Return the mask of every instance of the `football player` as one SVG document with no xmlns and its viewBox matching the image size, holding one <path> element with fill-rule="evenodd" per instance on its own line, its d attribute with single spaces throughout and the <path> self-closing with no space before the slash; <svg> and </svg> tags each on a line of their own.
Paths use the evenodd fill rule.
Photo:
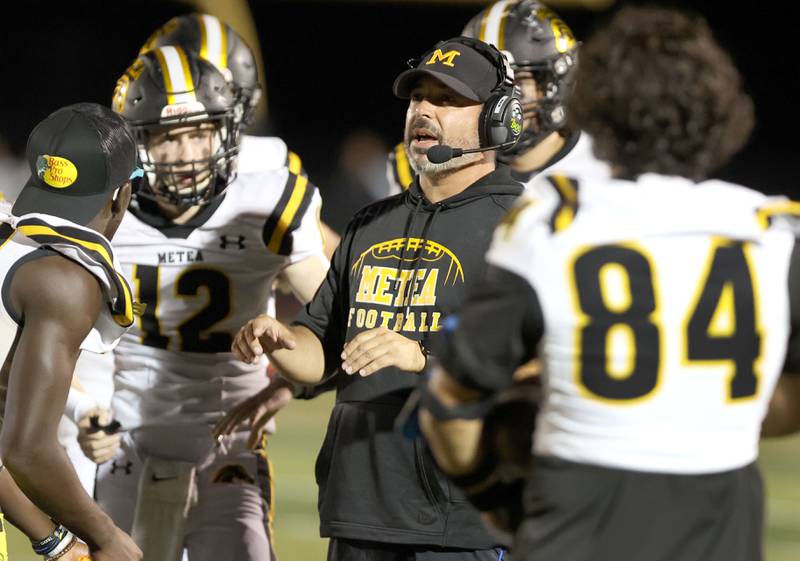
<svg viewBox="0 0 800 561">
<path fill-rule="evenodd" d="M 535 181 L 568 187 L 576 194 L 570 204 L 543 201 L 532 191 L 524 194 L 497 230 L 487 259 L 493 267 L 484 286 L 444 328 L 439 369 L 424 391 L 421 423 L 440 465 L 481 504 L 505 487 L 490 449 L 480 445 L 480 423 L 494 395 L 511 384 L 513 368 L 536 355 L 544 362 L 543 398 L 533 441 L 533 462 L 524 496 L 524 520 L 517 533 L 515 560 L 533 561 L 557 559 L 756 561 L 762 559 L 763 489 L 756 461 L 760 434 L 768 403 L 782 372 L 800 373 L 797 357 L 800 286 L 796 215 L 800 205 L 709 177 L 746 143 L 754 123 L 752 103 L 728 54 L 718 45 L 704 19 L 666 8 L 625 7 L 585 45 L 572 102 L 576 124 L 596 139 L 596 150 L 614 169 L 614 177 L 548 175 Z M 797 431 L 800 402 L 795 375 L 792 414 L 773 419 L 766 433 Z"/>
<path fill-rule="evenodd" d="M 235 95 L 234 119 L 239 137 L 236 169 L 241 173 L 287 168 L 296 175 L 306 175 L 299 156 L 288 149 L 286 143 L 278 137 L 262 137 L 243 134 L 244 129 L 252 123 L 262 90 L 259 81 L 255 56 L 244 40 L 231 27 L 212 15 L 196 13 L 172 18 L 152 34 L 140 49 L 141 55 L 157 47 L 170 45 L 179 46 L 210 62 L 222 73 Z M 80 433 L 77 441 L 70 423 L 62 423 L 62 440 L 87 490 L 92 492 L 95 476 L 95 465 L 90 458 L 100 464 L 111 458 L 119 445 L 120 435 L 95 428 L 110 421 L 111 381 L 107 374 L 111 367 L 102 363 L 104 357 L 88 356 L 80 359 L 76 369 L 79 382 L 71 389 L 67 407 L 67 416 L 80 426 Z M 258 408 L 267 415 L 258 415 L 253 427 L 254 437 L 263 431 L 272 432 L 276 429 L 272 416 L 292 398 L 289 383 L 279 378 L 279 382 L 265 389 L 266 406 L 259 403 Z M 339 236 L 324 223 L 320 222 L 324 235 L 326 256 L 330 257 L 338 243 Z M 274 310 L 275 298 L 270 298 L 270 310 Z M 286 289 L 285 283 L 278 282 L 282 292 Z"/>
<path fill-rule="evenodd" d="M 245 129 L 252 124 L 262 93 L 255 56 L 245 41 L 232 27 L 213 15 L 196 13 L 172 18 L 152 34 L 140 49 L 140 55 L 158 46 L 177 45 L 214 64 L 234 90 L 236 97 L 235 119 L 242 124 L 239 128 L 241 135 L 236 168 L 242 173 L 286 167 L 294 174 L 307 176 L 299 156 L 288 148 L 280 137 L 267 137 L 244 134 Z M 275 382 L 261 394 L 243 402 L 220 425 L 220 432 L 228 433 L 241 422 L 252 418 L 251 428 L 254 439 L 263 430 L 270 433 L 275 430 L 274 415 L 291 400 L 293 392 L 297 397 L 309 398 L 316 395 L 316 391 L 291 384 L 282 378 L 275 378 Z M 93 447 L 105 453 L 118 436 L 95 432 L 91 438 L 84 432 L 82 439 L 85 448 Z M 330 259 L 341 238 L 328 224 L 320 219 L 320 225 L 324 235 L 324 248 L 326 256 Z M 107 411 L 93 410 L 92 414 L 105 415 Z M 279 291 L 285 292 L 284 283 L 278 282 Z M 83 423 L 88 426 L 86 416 Z"/>
<path fill-rule="evenodd" d="M 130 199 L 131 182 L 136 176 L 136 142 L 124 121 L 107 108 L 95 104 L 83 103 L 59 109 L 37 125 L 27 141 L 27 158 L 31 174 L 9 214 L 0 210 L 0 270 L 5 296 L 0 304 L 0 353 L 3 363 L 0 379 L 3 415 L 0 472 L 0 506 L 7 507 L 9 517 L 32 539 L 34 551 L 47 559 L 79 559 L 86 551 L 67 528 L 89 544 L 94 560 L 116 561 L 141 559 L 141 553 L 130 538 L 104 514 L 84 491 L 55 435 L 76 362 L 81 352 L 109 353 L 133 320 L 132 295 L 127 281 L 121 273 L 108 240 L 115 234 Z M 42 510 L 60 522 L 51 524 Z M 28 501 L 26 494 L 41 511 Z"/>
<path fill-rule="evenodd" d="M 244 134 L 245 130 L 254 120 L 258 103 L 262 96 L 262 88 L 259 81 L 257 63 L 253 52 L 241 36 L 236 33 L 232 27 L 212 15 L 199 13 L 174 17 L 153 33 L 140 50 L 140 55 L 156 47 L 170 45 L 179 46 L 214 64 L 224 76 L 234 90 L 236 98 L 235 119 L 242 124 L 238 129 L 241 134 L 238 158 L 238 170 L 243 173 L 252 171 L 276 169 L 284 166 L 297 175 L 306 175 L 300 157 L 289 149 L 280 137 L 267 137 Z M 326 243 L 326 256 L 331 257 L 340 237 L 322 222 Z"/>
<path fill-rule="evenodd" d="M 328 271 L 318 219 L 320 196 L 305 176 L 292 174 L 287 168 L 237 173 L 235 158 L 239 145 L 236 93 L 213 64 L 177 46 L 163 46 L 143 53 L 118 81 L 112 107 L 127 119 L 136 135 L 145 178 L 118 233 L 120 261 L 133 280 L 135 295 L 144 308 L 141 317 L 116 354 L 115 389 L 112 407 L 125 435 L 115 458 L 99 467 L 96 494 L 99 503 L 123 528 L 129 528 L 149 559 L 176 559 L 185 546 L 190 559 L 268 559 L 272 557 L 270 534 L 271 472 L 262 443 L 248 442 L 248 432 L 237 432 L 219 444 L 211 436 L 211 426 L 234 405 L 269 386 L 264 363 L 244 366 L 229 353 L 234 330 L 255 313 L 266 312 L 275 278 L 283 277 L 301 301 L 309 301 Z"/>
<path fill-rule="evenodd" d="M 471 19 L 462 32 L 463 36 L 474 37 L 495 46 L 507 55 L 514 71 L 515 84 L 522 90 L 525 128 L 517 144 L 498 154 L 498 160 L 509 165 L 515 178 L 530 188 L 532 178 L 545 169 L 570 175 L 607 174 L 607 165 L 593 156 L 590 136 L 568 125 L 566 106 L 574 84 L 578 60 L 579 43 L 568 25 L 552 10 L 536 0 L 500 0 L 492 4 Z M 389 156 L 389 178 L 396 192 L 409 186 L 414 176 L 407 155 L 401 142 Z M 543 195 L 548 198 L 570 196 L 550 188 Z"/>
</svg>

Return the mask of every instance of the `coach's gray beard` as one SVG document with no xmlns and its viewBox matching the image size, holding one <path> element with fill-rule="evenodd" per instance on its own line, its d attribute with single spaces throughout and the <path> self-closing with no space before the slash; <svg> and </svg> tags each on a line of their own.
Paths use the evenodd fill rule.
<svg viewBox="0 0 800 561">
<path fill-rule="evenodd" d="M 405 142 L 404 147 L 409 163 L 412 168 L 417 175 L 435 176 L 460 169 L 469 165 L 483 158 L 483 153 L 472 153 L 453 158 L 445 162 L 438 164 L 430 162 L 425 154 L 418 154 L 412 153 L 409 146 L 409 142 Z M 474 148 L 479 146 L 479 140 L 477 130 L 473 138 L 469 138 L 443 139 L 442 144 L 456 148 L 467 149 Z"/>
</svg>

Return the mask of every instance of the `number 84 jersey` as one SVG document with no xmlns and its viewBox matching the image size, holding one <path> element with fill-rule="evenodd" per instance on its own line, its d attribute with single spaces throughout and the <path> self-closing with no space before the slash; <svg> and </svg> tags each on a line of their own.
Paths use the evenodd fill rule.
<svg viewBox="0 0 800 561">
<path fill-rule="evenodd" d="M 241 326 L 270 307 L 273 281 L 285 266 L 313 256 L 325 260 L 319 220 L 321 200 L 316 188 L 303 176 L 294 175 L 285 169 L 240 174 L 227 190 L 184 225 L 176 225 L 159 214 L 153 202 L 140 197 L 125 216 L 113 242 L 131 285 L 140 310 L 136 323 L 121 342 L 116 357 L 114 411 L 125 428 L 199 421 L 212 422 L 231 406 L 267 385 L 264 364 L 246 365 L 236 360 L 230 352 L 231 341 Z"/>
<path fill-rule="evenodd" d="M 785 362 L 790 331 L 789 268 L 795 240 L 790 221 L 779 213 L 793 210 L 797 204 L 769 198 L 748 189 L 717 181 L 695 184 L 680 178 L 645 175 L 634 181 L 572 180 L 562 176 L 541 177 L 520 200 L 497 231 L 487 260 L 528 281 L 540 303 L 545 326 L 537 351 L 544 364 L 546 400 L 538 419 L 534 445 L 536 453 L 588 464 L 650 472 L 707 473 L 739 468 L 756 459 L 760 427 L 768 402 Z"/>
</svg>

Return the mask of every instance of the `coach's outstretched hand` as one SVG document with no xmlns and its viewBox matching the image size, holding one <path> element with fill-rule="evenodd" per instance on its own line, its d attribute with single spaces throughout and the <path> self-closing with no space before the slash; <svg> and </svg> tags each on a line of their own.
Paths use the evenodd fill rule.
<svg viewBox="0 0 800 561">
<path fill-rule="evenodd" d="M 362 332 L 345 345 L 341 357 L 343 361 L 342 370 L 348 374 L 358 374 L 362 376 L 368 376 L 385 367 L 394 366 L 401 370 L 416 373 L 420 372 L 425 368 L 426 360 L 419 343 L 387 328 L 381 327 Z"/>
<path fill-rule="evenodd" d="M 294 349 L 296 342 L 294 336 L 286 325 L 267 315 L 262 315 L 251 320 L 240 329 L 232 345 L 231 349 L 235 356 L 244 362 L 255 363 L 262 354 L 281 349 Z"/>
<path fill-rule="evenodd" d="M 250 432 L 248 443 L 249 448 L 254 449 L 260 441 L 261 434 L 265 425 L 277 412 L 288 404 L 292 398 L 291 384 L 277 375 L 270 385 L 258 393 L 240 403 L 227 413 L 225 417 L 218 422 L 214 429 L 213 436 L 218 441 L 230 434 L 240 425 L 249 420 Z"/>
</svg>

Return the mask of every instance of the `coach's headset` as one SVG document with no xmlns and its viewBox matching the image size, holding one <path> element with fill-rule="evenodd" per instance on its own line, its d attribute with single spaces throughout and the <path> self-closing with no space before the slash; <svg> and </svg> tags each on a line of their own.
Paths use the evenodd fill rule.
<svg viewBox="0 0 800 561">
<path fill-rule="evenodd" d="M 460 37 L 436 43 L 432 50 L 435 50 L 448 43 L 461 43 L 477 52 L 491 62 L 497 73 L 497 84 L 492 88 L 490 97 L 485 101 L 479 119 L 479 149 L 451 149 L 442 144 L 442 148 L 450 152 L 449 157 L 443 155 L 445 161 L 463 154 L 508 148 L 516 143 L 523 131 L 523 122 L 522 95 L 520 89 L 514 85 L 514 73 L 508 58 L 511 54 L 506 54 L 498 50 L 495 46 L 473 38 Z M 418 68 L 422 58 L 409 59 L 407 64 L 411 68 Z"/>
<path fill-rule="evenodd" d="M 481 148 L 509 147 L 519 139 L 523 130 L 521 91 L 514 83 L 514 73 L 507 55 L 501 52 L 493 45 L 472 38 L 465 38 L 461 41 L 473 48 L 489 60 L 497 70 L 498 80 L 497 85 L 493 88 L 491 97 L 485 102 L 479 120 L 479 139 Z"/>
</svg>

